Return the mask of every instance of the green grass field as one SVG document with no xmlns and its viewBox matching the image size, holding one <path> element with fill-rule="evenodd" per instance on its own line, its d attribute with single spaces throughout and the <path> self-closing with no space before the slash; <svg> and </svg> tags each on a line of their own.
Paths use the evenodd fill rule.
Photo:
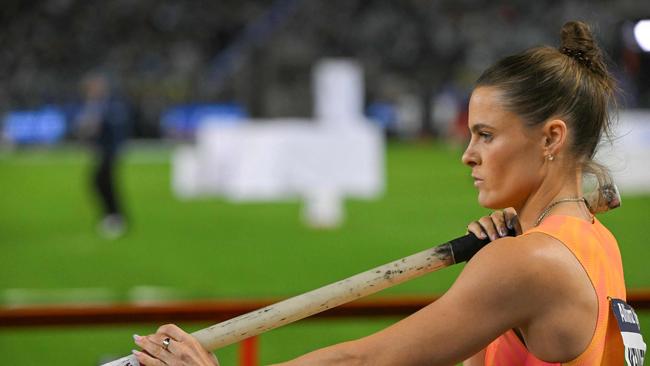
<svg viewBox="0 0 650 366">
<path fill-rule="evenodd" d="M 432 144 L 390 144 L 387 153 L 387 190 L 383 197 L 375 201 L 347 200 L 345 225 L 337 230 L 310 230 L 300 222 L 300 202 L 235 205 L 219 199 L 180 201 L 170 191 L 170 149 L 162 147 L 141 147 L 128 150 L 120 172 L 125 200 L 133 225 L 127 236 L 113 242 L 99 238 L 95 230 L 96 210 L 87 184 L 90 161 L 86 151 L 76 148 L 19 151 L 0 154 L 0 302 L 8 304 L 70 300 L 85 301 L 128 301 L 142 295 L 144 286 L 159 289 L 160 296 L 187 299 L 280 296 L 295 295 L 461 235 L 468 221 L 488 212 L 478 206 L 467 168 L 460 163 L 460 150 Z M 125 355 L 133 348 L 131 333 L 146 334 L 156 329 L 157 324 L 134 326 L 8 329 L 0 329 L 0 352 L 6 365 L 96 365 L 101 357 Z M 395 319 L 355 321 L 305 321 L 268 333 L 261 338 L 261 357 L 263 364 L 285 360 L 318 347 L 370 333 L 395 321 Z M 650 273 L 647 269 L 650 247 L 645 241 L 650 235 L 650 197 L 623 197 L 623 208 L 600 217 L 620 241 L 628 288 L 650 288 Z M 388 290 L 382 294 L 437 294 L 446 291 L 462 267 L 456 266 Z M 229 347 L 218 353 L 223 365 L 235 365 L 235 347 Z M 645 338 L 650 339 L 650 313 L 640 314 Z M 190 331 L 205 324 L 183 324 Z"/>
</svg>

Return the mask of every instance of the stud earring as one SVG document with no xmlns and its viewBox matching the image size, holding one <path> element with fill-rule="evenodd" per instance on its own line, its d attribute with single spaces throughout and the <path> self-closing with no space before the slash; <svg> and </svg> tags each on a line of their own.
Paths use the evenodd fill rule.
<svg viewBox="0 0 650 366">
<path fill-rule="evenodd" d="M 554 156 L 551 154 L 549 154 L 546 156 L 549 161 L 553 161 L 554 160 Z"/>
</svg>

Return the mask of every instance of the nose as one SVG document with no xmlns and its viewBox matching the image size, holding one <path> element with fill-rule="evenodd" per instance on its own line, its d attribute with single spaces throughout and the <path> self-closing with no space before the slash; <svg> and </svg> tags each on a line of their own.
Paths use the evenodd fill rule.
<svg viewBox="0 0 650 366">
<path fill-rule="evenodd" d="M 463 154 L 461 159 L 463 163 L 464 164 L 470 167 L 474 167 L 475 165 L 479 164 L 479 158 L 474 148 L 472 141 L 471 140 Z"/>
</svg>

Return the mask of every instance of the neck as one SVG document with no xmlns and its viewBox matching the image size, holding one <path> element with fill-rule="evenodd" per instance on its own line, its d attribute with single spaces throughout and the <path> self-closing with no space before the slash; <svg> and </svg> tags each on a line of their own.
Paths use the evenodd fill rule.
<svg viewBox="0 0 650 366">
<path fill-rule="evenodd" d="M 522 204 L 515 208 L 518 213 L 522 229 L 526 231 L 534 227 L 541 214 L 551 205 L 559 200 L 570 198 L 577 198 L 583 196 L 581 185 L 581 172 L 577 172 L 576 177 L 567 177 L 563 179 L 556 177 L 549 176 L 545 178 L 538 188 L 532 192 Z M 546 216 L 553 214 L 563 214 L 573 216 L 581 217 L 585 216 L 588 211 L 583 202 L 568 202 L 556 205 L 549 210 Z"/>
</svg>

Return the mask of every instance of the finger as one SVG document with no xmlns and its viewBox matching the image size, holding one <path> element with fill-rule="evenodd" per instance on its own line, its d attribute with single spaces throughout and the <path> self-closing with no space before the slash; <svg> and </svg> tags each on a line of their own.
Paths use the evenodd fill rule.
<svg viewBox="0 0 650 366">
<path fill-rule="evenodd" d="M 175 340 L 181 342 L 190 342 L 194 340 L 192 336 L 177 326 L 173 324 L 166 324 L 158 328 L 158 333 L 162 333 L 168 335 Z"/>
<path fill-rule="evenodd" d="M 517 235 L 521 234 L 522 232 L 521 224 L 520 224 L 518 215 L 514 208 L 510 207 L 503 210 L 506 220 L 506 224 L 510 230 L 514 229 Z"/>
<path fill-rule="evenodd" d="M 157 359 L 162 360 L 167 357 L 170 353 L 166 350 L 162 346 L 161 342 L 155 342 L 148 336 L 142 336 L 134 335 L 134 339 L 136 344 L 152 357 Z"/>
<path fill-rule="evenodd" d="M 515 230 L 518 236 L 519 235 L 523 233 L 523 231 L 520 220 L 519 220 L 518 216 L 516 216 L 514 222 Z"/>
<path fill-rule="evenodd" d="M 470 232 L 474 234 L 477 238 L 481 239 L 485 239 L 487 238 L 487 234 L 484 230 L 482 226 L 476 221 L 475 221 L 471 223 L 470 223 L 467 228 L 468 232 Z"/>
<path fill-rule="evenodd" d="M 152 366 L 163 366 L 167 364 L 163 362 L 162 361 L 152 357 L 144 352 L 133 350 L 132 352 L 135 356 L 138 361 L 141 365 Z"/>
<path fill-rule="evenodd" d="M 516 212 L 513 207 L 508 207 L 503 210 L 504 215 L 505 217 L 506 225 L 508 229 L 512 229 L 514 228 L 513 223 L 513 219 L 517 216 Z"/>
<path fill-rule="evenodd" d="M 160 345 L 164 351 L 159 354 L 158 358 L 164 361 L 169 364 L 173 357 L 173 355 L 177 355 L 179 346 L 181 346 L 181 342 L 177 341 L 167 334 L 158 332 L 154 334 L 146 337 L 148 339 L 154 344 Z"/>
<path fill-rule="evenodd" d="M 479 223 L 482 227 L 489 237 L 491 241 L 493 241 L 499 238 L 499 236 L 497 232 L 497 230 L 491 217 L 490 216 L 486 216 L 481 218 L 478 220 Z"/>
<path fill-rule="evenodd" d="M 199 364 L 218 364 L 218 362 L 212 353 L 205 349 L 194 337 L 173 324 L 168 324 L 161 326 L 157 331 L 162 334 L 168 334 L 178 341 L 174 343 L 174 356 L 183 359 L 190 359 Z"/>
<path fill-rule="evenodd" d="M 490 216 L 496 229 L 499 236 L 499 237 L 503 237 L 507 236 L 508 232 L 508 230 L 505 219 L 504 212 L 500 210 L 492 213 Z"/>
</svg>

